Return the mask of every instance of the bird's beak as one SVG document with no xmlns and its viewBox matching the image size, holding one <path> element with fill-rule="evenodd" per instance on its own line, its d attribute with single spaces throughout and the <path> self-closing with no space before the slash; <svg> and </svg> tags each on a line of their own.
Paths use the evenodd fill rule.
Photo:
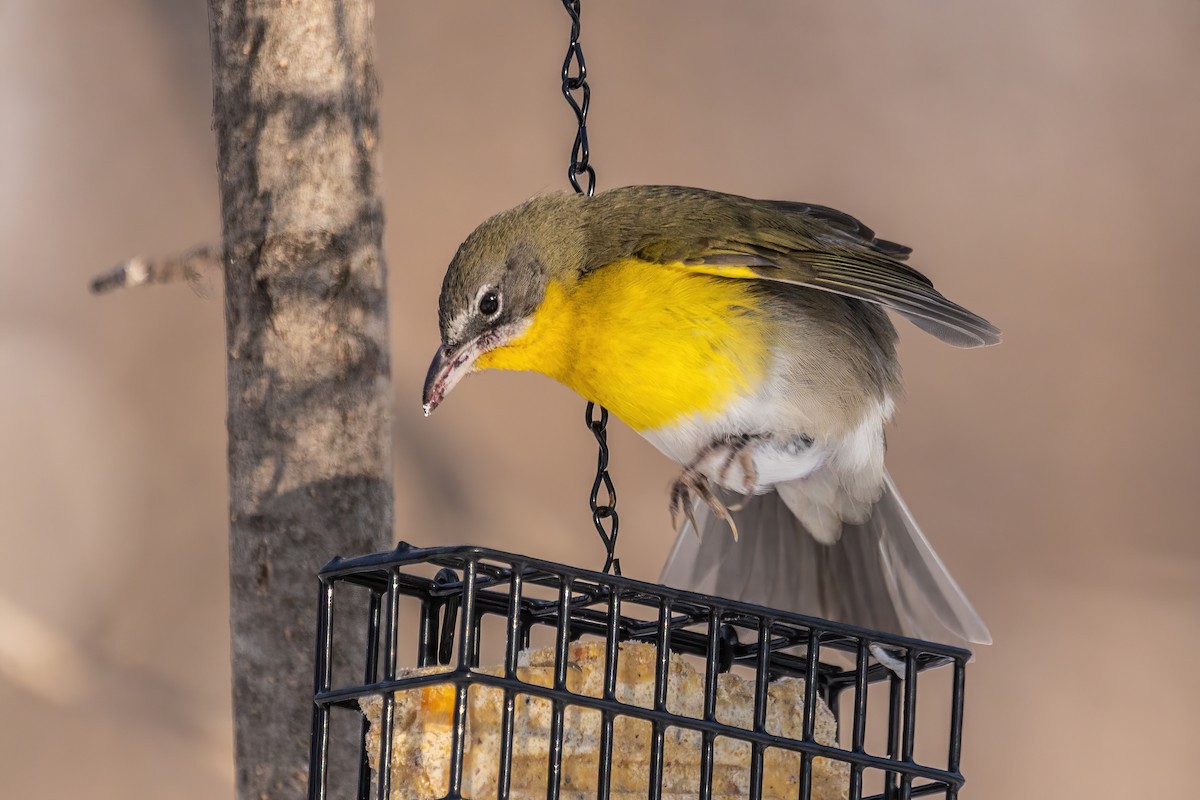
<svg viewBox="0 0 1200 800">
<path fill-rule="evenodd" d="M 429 416 L 463 377 L 473 371 L 474 363 L 481 353 L 478 339 L 473 339 L 463 344 L 450 353 L 443 346 L 436 352 L 428 370 L 423 391 L 423 411 L 425 416 Z"/>
</svg>

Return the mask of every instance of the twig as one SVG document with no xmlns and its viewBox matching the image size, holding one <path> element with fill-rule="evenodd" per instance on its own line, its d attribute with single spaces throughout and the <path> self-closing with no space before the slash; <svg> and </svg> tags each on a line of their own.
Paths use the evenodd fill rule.
<svg viewBox="0 0 1200 800">
<path fill-rule="evenodd" d="M 163 284 L 186 280 L 194 287 L 199 286 L 206 277 L 221 274 L 222 261 L 218 249 L 208 245 L 201 245 L 183 253 L 164 258 L 150 259 L 140 256 L 131 258 L 94 279 L 89 286 L 93 294 L 102 294 L 117 289 L 156 284 Z"/>
</svg>

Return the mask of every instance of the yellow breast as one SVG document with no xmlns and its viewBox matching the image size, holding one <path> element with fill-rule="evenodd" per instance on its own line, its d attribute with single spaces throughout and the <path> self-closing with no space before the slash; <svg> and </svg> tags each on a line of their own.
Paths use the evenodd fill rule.
<svg viewBox="0 0 1200 800">
<path fill-rule="evenodd" d="M 767 359 L 766 326 L 751 281 L 725 279 L 631 259 L 598 269 L 570 287 L 551 281 L 527 331 L 517 340 L 483 355 L 477 363 L 482 368 L 540 371 L 566 385 L 585 398 L 601 404 L 636 430 L 657 429 L 689 414 L 716 415 L 735 397 L 752 390 L 765 375 Z"/>
</svg>

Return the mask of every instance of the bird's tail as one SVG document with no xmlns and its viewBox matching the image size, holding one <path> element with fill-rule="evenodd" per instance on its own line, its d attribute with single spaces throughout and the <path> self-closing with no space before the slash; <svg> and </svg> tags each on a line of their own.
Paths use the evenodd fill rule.
<svg viewBox="0 0 1200 800">
<path fill-rule="evenodd" d="M 732 504 L 743 500 L 742 508 L 732 511 L 740 536 L 735 541 L 726 523 L 701 503 L 695 508 L 699 537 L 688 522 L 683 525 L 660 579 L 666 585 L 948 644 L 991 644 L 991 634 L 914 522 L 889 476 L 883 493 L 864 524 L 844 524 L 839 540 L 826 545 L 813 538 L 776 492 L 744 498 L 725 496 Z"/>
</svg>

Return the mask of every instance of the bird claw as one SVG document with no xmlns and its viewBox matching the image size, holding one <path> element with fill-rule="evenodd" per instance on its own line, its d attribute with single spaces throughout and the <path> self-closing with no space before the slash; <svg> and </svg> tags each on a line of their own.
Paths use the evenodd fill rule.
<svg viewBox="0 0 1200 800">
<path fill-rule="evenodd" d="M 694 533 L 699 539 L 700 533 L 699 526 L 694 514 L 694 510 L 690 490 L 681 475 L 672 488 L 670 498 L 669 510 L 673 528 L 677 531 L 681 529 L 680 516 L 682 512 L 687 522 L 690 522 Z"/>
<path fill-rule="evenodd" d="M 700 529 L 694 513 L 693 495 L 707 504 L 714 514 L 729 525 L 735 542 L 738 538 L 738 530 L 730 510 L 712 490 L 707 478 L 692 468 L 685 468 L 671 489 L 669 509 L 673 526 L 677 530 L 681 529 L 680 519 L 681 513 L 691 524 L 694 532 L 699 536 Z"/>
<path fill-rule="evenodd" d="M 727 452 L 718 475 L 720 483 L 727 484 L 728 474 L 735 462 L 742 468 L 743 476 L 743 492 L 751 495 L 758 482 L 758 472 L 753 459 L 753 454 L 750 448 L 752 442 L 763 437 L 756 435 L 743 434 L 717 444 L 711 445 L 710 455 L 719 446 L 727 447 Z"/>
<path fill-rule="evenodd" d="M 747 495 L 753 494 L 758 482 L 758 471 L 754 463 L 752 444 L 757 441 L 769 438 L 769 434 L 743 434 L 715 439 L 701 449 L 685 468 L 671 489 L 669 509 L 674 527 L 680 529 L 681 516 L 690 522 L 696 535 L 700 536 L 700 529 L 694 515 L 694 498 L 705 502 L 716 516 L 728 524 L 735 540 L 739 538 L 732 512 L 742 510 L 745 500 L 728 506 L 715 494 L 701 467 L 712 458 L 721 457 L 720 467 L 716 474 L 718 484 L 727 485 L 730 471 L 735 463 L 741 467 L 743 492 Z"/>
</svg>

